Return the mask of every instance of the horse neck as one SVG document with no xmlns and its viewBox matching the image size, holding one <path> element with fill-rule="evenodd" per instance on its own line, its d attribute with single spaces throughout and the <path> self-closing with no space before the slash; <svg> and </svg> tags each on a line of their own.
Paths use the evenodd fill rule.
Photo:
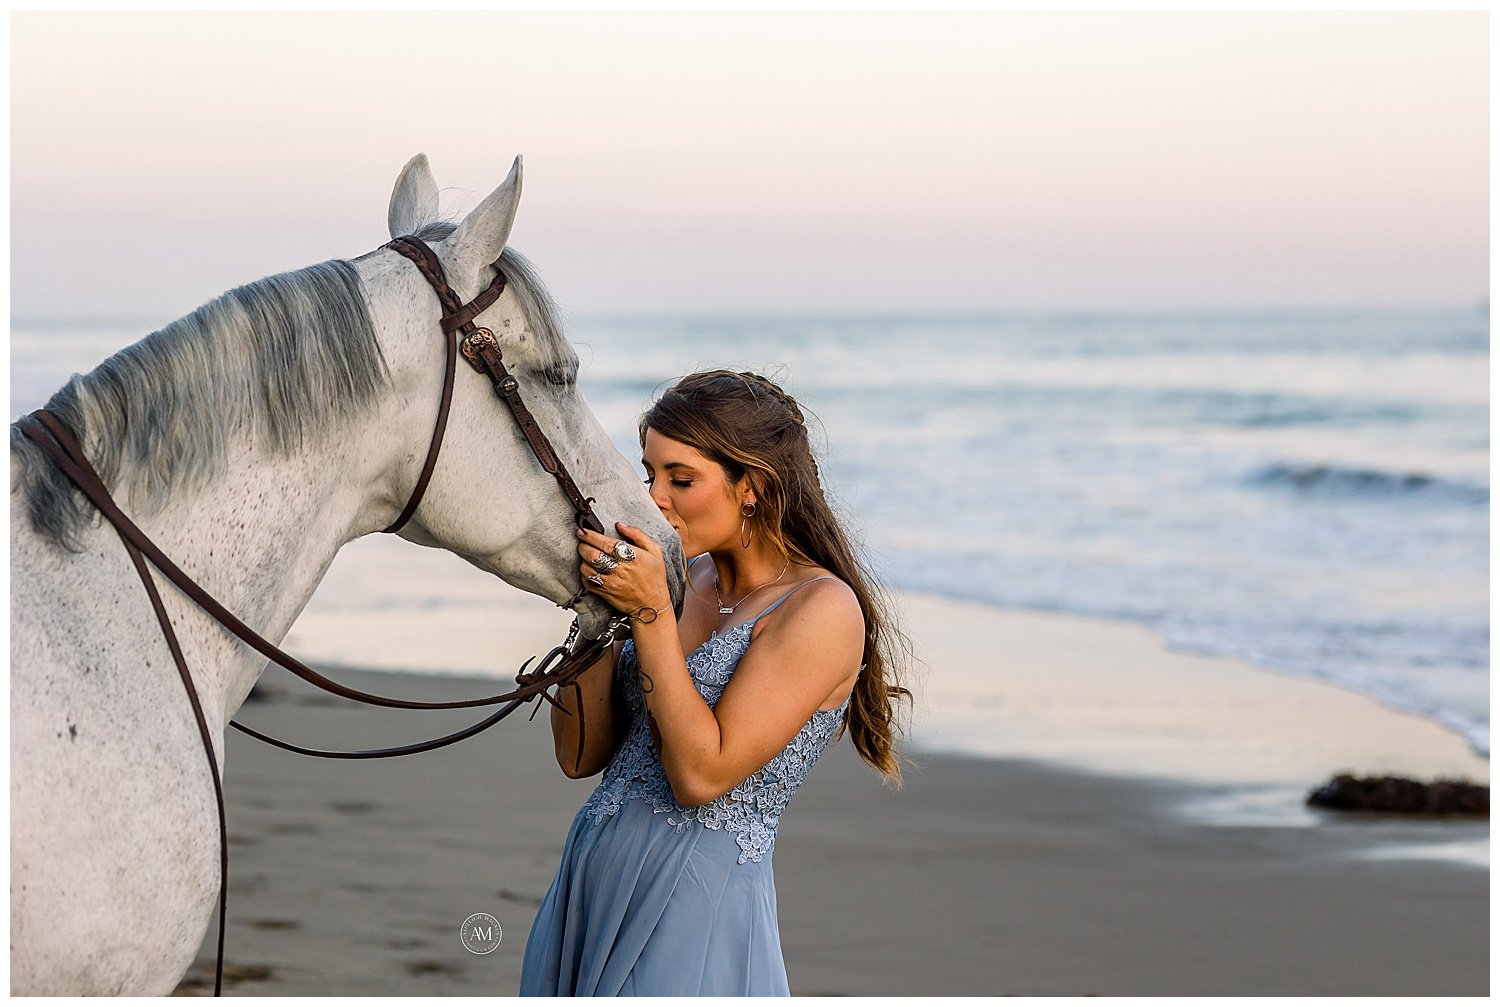
<svg viewBox="0 0 1500 1007">
<path fill-rule="evenodd" d="M 231 612 L 271 642 L 279 644 L 312 595 L 341 545 L 365 531 L 358 526 L 368 518 L 371 477 L 363 470 L 371 464 L 360 437 L 325 438 L 292 457 L 273 457 L 250 441 L 229 446 L 225 474 L 197 493 L 174 497 L 168 505 L 138 523 L 176 563 Z M 178 593 L 169 591 L 171 612 L 208 710 L 222 706 L 224 721 L 233 716 L 266 663 Z"/>
<path fill-rule="evenodd" d="M 279 644 L 318 586 L 339 549 L 352 540 L 387 526 L 406 503 L 425 455 L 437 412 L 444 357 L 443 340 L 435 325 L 424 324 L 415 306 L 400 306 L 414 318 L 387 317 L 387 333 L 432 332 L 430 338 L 381 340 L 391 379 L 383 394 L 354 419 L 308 425 L 300 451 L 290 456 L 260 449 L 249 433 L 227 447 L 226 473 L 200 492 L 178 496 L 142 528 L 163 531 L 162 547 L 235 615 L 270 642 Z M 231 718 L 253 686 L 266 662 L 199 613 L 208 654 L 199 681 L 221 693 L 224 721 Z M 217 684 L 202 677 L 219 668 Z"/>
</svg>

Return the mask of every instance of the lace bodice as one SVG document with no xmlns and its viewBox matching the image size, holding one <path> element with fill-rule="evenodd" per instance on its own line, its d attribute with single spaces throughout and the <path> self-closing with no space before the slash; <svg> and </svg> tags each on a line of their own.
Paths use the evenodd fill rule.
<svg viewBox="0 0 1500 1007">
<path fill-rule="evenodd" d="M 836 732 L 849 706 L 849 697 L 837 708 L 817 711 L 780 753 L 727 793 L 706 804 L 688 808 L 677 803 L 653 740 L 638 677 L 639 668 L 633 642 L 626 643 L 617 662 L 615 688 L 621 690 L 630 719 L 626 735 L 584 809 L 596 826 L 630 799 L 645 800 L 680 832 L 695 823 L 708 828 L 735 831 L 741 852 L 737 862 L 760 861 L 773 847 L 779 819 L 794 793 Z M 716 634 L 686 658 L 698 692 L 711 707 L 715 707 L 748 645 L 756 618 Z"/>
</svg>

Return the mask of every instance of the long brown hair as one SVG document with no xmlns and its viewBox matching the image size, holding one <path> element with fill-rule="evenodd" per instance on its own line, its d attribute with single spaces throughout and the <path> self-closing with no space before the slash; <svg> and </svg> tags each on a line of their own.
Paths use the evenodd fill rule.
<svg viewBox="0 0 1500 1007">
<path fill-rule="evenodd" d="M 692 447 L 720 465 L 731 485 L 748 475 L 756 492 L 756 527 L 781 554 L 797 562 L 824 567 L 846 583 L 856 595 L 865 623 L 863 663 L 844 726 L 861 758 L 888 779 L 900 784 L 901 771 L 894 747 L 895 736 L 904 733 L 896 716 L 897 700 L 912 704 L 912 693 L 900 684 L 903 659 L 910 657 L 910 643 L 893 620 L 889 598 L 858 555 L 826 499 L 802 411 L 794 399 L 771 380 L 755 373 L 714 370 L 685 376 L 668 389 L 641 419 L 639 430 L 643 447 L 648 429 Z"/>
</svg>

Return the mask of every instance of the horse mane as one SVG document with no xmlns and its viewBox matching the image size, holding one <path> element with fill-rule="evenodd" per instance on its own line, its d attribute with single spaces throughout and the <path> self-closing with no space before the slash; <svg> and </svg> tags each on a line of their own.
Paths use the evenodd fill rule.
<svg viewBox="0 0 1500 1007">
<path fill-rule="evenodd" d="M 74 376 L 45 404 L 77 437 L 103 482 L 136 515 L 152 514 L 165 504 L 170 492 L 200 488 L 224 472 L 230 441 L 251 431 L 260 450 L 283 456 L 301 447 L 310 430 L 359 415 L 389 378 L 356 268 L 347 261 L 336 260 L 261 279 L 231 290 L 113 355 L 88 374 Z M 96 518 L 93 507 L 53 462 L 12 425 L 12 454 L 22 459 L 21 483 L 32 528 L 64 547 L 77 552 L 79 532 Z"/>
<path fill-rule="evenodd" d="M 75 375 L 45 404 L 77 437 L 103 482 L 135 516 L 149 515 L 164 506 L 171 493 L 199 489 L 224 473 L 228 447 L 237 434 L 252 431 L 259 448 L 272 456 L 287 456 L 303 446 L 308 431 L 359 417 L 389 378 L 358 272 L 349 261 L 335 260 L 257 280 L 232 290 L 111 356 L 87 375 Z M 70 550 L 80 550 L 79 533 L 97 517 L 93 508 L 60 469 L 12 425 L 12 455 L 22 461 L 19 477 L 31 525 L 39 534 Z M 550 382 L 570 383 L 577 379 L 578 358 L 562 334 L 560 313 L 530 262 L 508 247 L 499 262 L 535 343 L 529 353 Z M 416 236 L 436 242 L 452 233 L 456 225 L 441 220 L 421 226 Z"/>
</svg>

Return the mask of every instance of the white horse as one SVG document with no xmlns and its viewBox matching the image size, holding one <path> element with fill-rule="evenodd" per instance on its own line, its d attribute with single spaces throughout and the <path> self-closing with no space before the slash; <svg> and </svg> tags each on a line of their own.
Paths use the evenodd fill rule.
<svg viewBox="0 0 1500 1007">
<path fill-rule="evenodd" d="M 390 249 L 266 278 L 230 292 L 71 380 L 47 406 L 70 426 L 116 499 L 157 544 L 233 612 L 273 642 L 282 640 L 343 544 L 389 525 L 406 503 L 425 458 L 439 405 L 444 359 L 438 299 L 412 263 Z M 213 787 L 189 702 L 134 568 L 117 536 L 39 449 L 11 429 L 11 977 L 15 994 L 167 994 L 187 970 L 215 913 L 219 883 L 218 819 Z M 456 227 L 436 222 L 437 188 L 423 154 L 401 171 L 388 209 L 391 235 L 416 234 L 433 244 L 453 288 L 465 302 L 490 283 L 497 263 L 510 279 L 503 295 L 476 320 L 496 334 L 522 395 L 607 527 L 622 519 L 676 550 L 676 537 L 583 401 L 575 382 L 578 359 L 562 336 L 553 304 L 524 260 L 506 246 L 521 188 L 521 165 Z M 563 604 L 580 586 L 571 506 L 537 461 L 489 381 L 460 362 L 446 435 L 430 486 L 402 536 L 421 545 L 444 548 L 523 590 Z M 156 576 L 201 697 L 222 774 L 224 730 L 266 663 Z M 584 635 L 598 635 L 611 613 L 591 595 L 578 605 Z"/>
</svg>

